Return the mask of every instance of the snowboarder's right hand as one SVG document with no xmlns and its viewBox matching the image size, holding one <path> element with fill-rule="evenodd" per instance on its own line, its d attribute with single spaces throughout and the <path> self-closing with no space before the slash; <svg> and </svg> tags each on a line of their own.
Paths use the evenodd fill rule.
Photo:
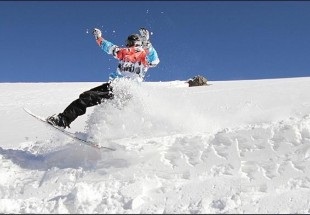
<svg viewBox="0 0 310 215">
<path fill-rule="evenodd" d="M 93 32 L 92 32 L 95 37 L 96 40 L 102 37 L 102 34 L 100 29 L 94 28 Z"/>
</svg>

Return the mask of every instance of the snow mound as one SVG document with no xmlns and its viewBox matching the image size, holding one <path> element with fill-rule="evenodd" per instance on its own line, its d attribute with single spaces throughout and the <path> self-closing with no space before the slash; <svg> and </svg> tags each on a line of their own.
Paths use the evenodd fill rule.
<svg viewBox="0 0 310 215">
<path fill-rule="evenodd" d="M 116 96 L 114 100 L 108 101 L 92 108 L 72 124 L 72 131 L 105 145 L 117 148 L 116 151 L 99 150 L 74 141 L 58 132 L 43 126 L 24 113 L 21 109 L 25 106 L 42 116 L 51 114 L 64 108 L 83 91 L 94 87 L 94 83 L 0 84 L 2 105 L 0 106 L 2 121 L 3 135 L 0 144 L 0 213 L 252 213 L 309 213 L 310 167 L 310 77 L 290 79 L 214 82 L 210 86 L 189 88 L 184 81 L 164 82 L 149 82 L 133 84 L 123 80 L 113 87 Z M 63 97 L 55 101 L 55 96 L 63 91 Z"/>
</svg>

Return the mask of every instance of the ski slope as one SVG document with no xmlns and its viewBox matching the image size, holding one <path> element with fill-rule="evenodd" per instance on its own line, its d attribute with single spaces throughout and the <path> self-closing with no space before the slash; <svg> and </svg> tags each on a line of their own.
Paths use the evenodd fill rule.
<svg viewBox="0 0 310 215">
<path fill-rule="evenodd" d="M 82 137 L 96 141 L 105 146 L 116 148 L 115 152 L 95 149 L 75 141 L 33 119 L 22 110 L 24 106 L 40 116 L 48 116 L 60 112 L 83 92 L 101 83 L 0 83 L 0 133 L 0 213 L 253 213 L 310 213 L 310 77 L 301 78 L 227 81 L 210 81 L 208 86 L 189 88 L 185 81 L 161 82 L 146 82 L 138 84 L 131 84 L 126 81 L 118 83 L 114 88 L 116 99 L 88 109 L 86 113 L 71 124 L 71 131 Z"/>
</svg>

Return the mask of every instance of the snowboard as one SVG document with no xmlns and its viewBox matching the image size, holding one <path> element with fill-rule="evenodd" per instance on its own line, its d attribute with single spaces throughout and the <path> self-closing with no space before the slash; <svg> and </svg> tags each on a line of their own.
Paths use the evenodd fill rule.
<svg viewBox="0 0 310 215">
<path fill-rule="evenodd" d="M 40 121 L 51 128 L 52 128 L 71 138 L 71 139 L 79 141 L 79 142 L 95 148 L 100 149 L 105 149 L 113 151 L 117 150 L 115 149 L 103 146 L 95 142 L 83 139 L 75 135 L 75 134 L 58 127 L 55 126 L 47 122 L 46 119 L 33 113 L 29 110 L 25 108 L 22 109 L 31 116 Z"/>
</svg>

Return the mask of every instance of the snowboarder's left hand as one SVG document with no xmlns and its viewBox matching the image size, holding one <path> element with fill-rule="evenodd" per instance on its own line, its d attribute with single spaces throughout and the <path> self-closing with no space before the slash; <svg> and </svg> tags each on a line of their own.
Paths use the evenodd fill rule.
<svg viewBox="0 0 310 215">
<path fill-rule="evenodd" d="M 96 40 L 102 37 L 102 34 L 100 29 L 94 28 L 93 32 L 92 32 L 95 37 Z"/>
<path fill-rule="evenodd" d="M 150 37 L 149 36 L 149 31 L 148 30 L 144 28 L 140 28 L 140 30 L 139 30 L 141 37 L 142 35 L 143 40 L 148 41 Z"/>
<path fill-rule="evenodd" d="M 144 28 L 140 28 L 139 30 L 142 40 L 142 44 L 144 48 L 150 48 L 151 46 L 151 42 L 148 40 L 150 39 L 149 32 L 148 30 Z"/>
</svg>

